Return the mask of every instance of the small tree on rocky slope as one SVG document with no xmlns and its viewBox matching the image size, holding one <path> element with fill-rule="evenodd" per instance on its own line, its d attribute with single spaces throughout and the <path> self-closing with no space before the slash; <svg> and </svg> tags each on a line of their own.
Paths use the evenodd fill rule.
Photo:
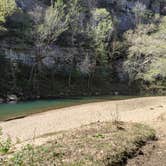
<svg viewBox="0 0 166 166">
<path fill-rule="evenodd" d="M 59 1 L 55 1 L 55 3 L 48 7 L 44 12 L 42 8 L 40 8 L 40 7 L 33 12 L 34 22 L 35 22 L 33 34 L 34 38 L 34 42 L 36 50 L 36 61 L 33 68 L 31 73 L 35 76 L 33 77 L 29 77 L 32 78 L 36 79 L 36 78 L 36 75 L 37 71 L 40 72 L 42 64 L 42 60 L 47 56 L 47 52 L 49 48 L 58 38 L 61 34 L 69 29 L 69 25 L 73 16 L 75 13 L 75 9 L 77 4 L 77 0 L 72 0 L 71 5 L 64 3 L 63 0 L 57 0 Z M 36 80 L 36 84 L 38 84 Z"/>
</svg>

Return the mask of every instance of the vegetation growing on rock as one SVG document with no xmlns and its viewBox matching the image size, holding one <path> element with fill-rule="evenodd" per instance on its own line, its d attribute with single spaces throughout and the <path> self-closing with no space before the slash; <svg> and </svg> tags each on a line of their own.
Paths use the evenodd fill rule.
<svg viewBox="0 0 166 166">
<path fill-rule="evenodd" d="M 42 0 L 29 1 L 19 0 L 15 1 L 11 0 L 2 0 L 0 3 L 0 36 L 1 40 L 0 47 L 0 75 L 0 96 L 4 97 L 10 94 L 14 94 L 23 99 L 40 97 L 55 97 L 64 94 L 64 96 L 77 95 L 114 94 L 115 91 L 120 91 L 121 94 L 136 93 L 146 90 L 153 86 L 160 94 L 165 84 L 165 71 L 163 67 L 165 63 L 165 15 L 164 17 L 165 4 L 165 0 L 151 2 L 129 1 L 122 3 L 110 0 L 109 3 L 104 1 L 70 0 L 70 2 L 63 0 Z"/>
<path fill-rule="evenodd" d="M 127 59 L 125 63 L 125 67 L 129 74 L 129 78 L 131 82 L 138 81 L 142 86 L 146 86 L 143 88 L 150 88 L 150 87 L 155 85 L 160 87 L 161 86 L 165 86 L 166 71 L 165 69 L 166 59 L 165 54 L 166 56 L 166 37 L 165 39 L 166 33 L 166 17 L 162 17 L 160 21 L 159 25 L 157 25 L 153 23 L 145 25 L 139 25 L 136 30 L 128 31 L 125 35 L 130 46 L 128 52 L 129 53 L 127 57 Z"/>
</svg>

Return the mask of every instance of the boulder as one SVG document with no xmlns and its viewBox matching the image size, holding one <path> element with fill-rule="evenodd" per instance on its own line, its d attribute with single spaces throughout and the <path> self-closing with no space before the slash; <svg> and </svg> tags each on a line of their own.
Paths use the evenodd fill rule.
<svg viewBox="0 0 166 166">
<path fill-rule="evenodd" d="M 16 95 L 12 94 L 13 95 L 8 95 L 7 98 L 7 102 L 17 102 L 18 101 L 18 97 Z"/>
</svg>

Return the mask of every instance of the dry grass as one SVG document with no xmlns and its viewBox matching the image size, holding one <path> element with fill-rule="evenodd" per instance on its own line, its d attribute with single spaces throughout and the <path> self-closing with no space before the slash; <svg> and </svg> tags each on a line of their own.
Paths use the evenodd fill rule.
<svg viewBox="0 0 166 166">
<path fill-rule="evenodd" d="M 118 124 L 122 127 L 118 128 L 112 123 L 96 123 L 86 126 L 70 131 L 57 134 L 57 139 L 39 147 L 34 147 L 30 145 L 26 146 L 19 152 L 13 154 L 13 157 L 2 162 L 3 166 L 7 165 L 16 166 L 47 166 L 45 165 L 52 166 L 54 165 L 59 166 L 68 166 L 66 165 L 75 166 L 88 166 L 92 165 L 96 166 L 109 165 L 115 166 L 116 165 L 122 165 L 128 158 L 133 156 L 137 152 L 139 148 L 143 145 L 149 140 L 153 140 L 155 137 L 155 131 L 146 126 L 140 124 L 136 124 L 122 123 L 122 122 Z"/>
</svg>

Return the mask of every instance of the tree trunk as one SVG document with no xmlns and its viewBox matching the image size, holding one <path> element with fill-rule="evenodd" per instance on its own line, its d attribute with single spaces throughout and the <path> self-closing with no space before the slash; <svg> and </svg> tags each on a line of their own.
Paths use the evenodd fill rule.
<svg viewBox="0 0 166 166">
<path fill-rule="evenodd" d="M 69 89 L 71 86 L 71 81 L 72 75 L 72 71 L 70 71 L 68 81 L 68 85 Z"/>
<path fill-rule="evenodd" d="M 90 90 L 91 77 L 91 74 L 89 74 L 88 77 L 88 90 Z"/>
</svg>

